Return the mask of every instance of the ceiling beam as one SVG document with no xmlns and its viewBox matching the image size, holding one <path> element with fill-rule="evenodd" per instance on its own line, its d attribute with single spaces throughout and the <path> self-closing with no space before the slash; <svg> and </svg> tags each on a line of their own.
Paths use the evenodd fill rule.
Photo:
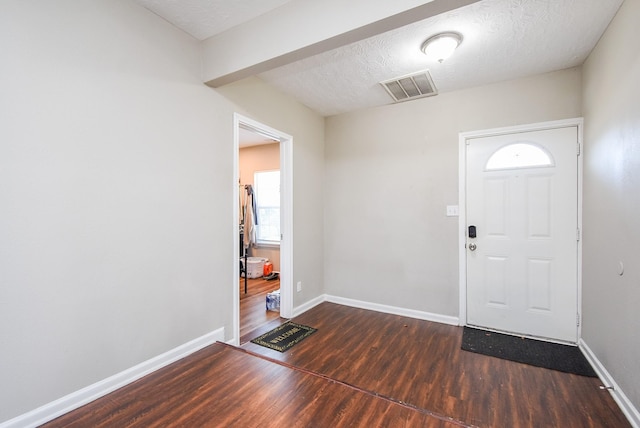
<svg viewBox="0 0 640 428">
<path fill-rule="evenodd" d="M 202 41 L 203 59 L 203 79 L 208 86 L 217 87 L 333 49 L 443 13 L 474 3 L 481 0 L 350 0 L 346 2 L 342 0 L 294 0 L 255 19 Z"/>
</svg>

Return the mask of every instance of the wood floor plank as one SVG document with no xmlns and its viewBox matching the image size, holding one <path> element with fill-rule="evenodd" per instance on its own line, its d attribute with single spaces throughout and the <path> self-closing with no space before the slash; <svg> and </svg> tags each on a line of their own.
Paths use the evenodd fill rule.
<svg viewBox="0 0 640 428">
<path fill-rule="evenodd" d="M 280 365 L 248 354 L 223 344 L 214 344 L 184 359 L 45 425 L 46 428 L 69 427 L 214 427 L 351 427 L 355 426 L 432 427 L 458 427 L 462 425 L 353 388 L 316 375 Z"/>
<path fill-rule="evenodd" d="M 599 389 L 601 382 L 596 378 L 589 378 L 526 365 L 460 350 L 463 328 L 327 303 L 323 303 L 292 320 L 319 329 L 315 333 L 283 354 L 251 343 L 244 344 L 244 348 L 292 365 L 304 368 L 382 395 L 477 426 L 490 427 L 630 427 L 628 422 L 608 392 Z"/>
<path fill-rule="evenodd" d="M 249 343 L 240 349 L 221 344 L 213 345 L 51 422 L 45 427 L 158 427 L 162 426 L 323 427 L 359 426 L 422 427 L 474 426 L 481 427 L 626 427 L 630 425 L 607 391 L 599 390 L 599 379 L 568 374 L 485 356 L 461 350 L 462 328 L 327 303 L 323 303 L 295 318 L 295 322 L 318 328 L 317 332 L 283 353 Z"/>
<path fill-rule="evenodd" d="M 279 319 L 279 311 L 266 310 L 266 294 L 280 288 L 280 279 L 268 281 L 262 278 L 247 279 L 247 293 L 244 293 L 244 278 L 240 278 L 240 329 L 241 343 L 244 343 L 243 338 L 247 338 L 250 333 L 264 325 Z"/>
</svg>

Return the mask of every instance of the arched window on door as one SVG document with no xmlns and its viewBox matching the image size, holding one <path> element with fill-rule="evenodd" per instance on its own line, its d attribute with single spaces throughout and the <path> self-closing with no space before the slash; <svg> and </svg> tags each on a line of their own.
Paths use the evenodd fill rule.
<svg viewBox="0 0 640 428">
<path fill-rule="evenodd" d="M 555 166 L 553 158 L 549 152 L 541 146 L 535 143 L 527 142 L 518 142 L 509 144 L 498 149 L 489 158 L 485 167 L 485 171 L 528 168 L 551 167 Z"/>
</svg>

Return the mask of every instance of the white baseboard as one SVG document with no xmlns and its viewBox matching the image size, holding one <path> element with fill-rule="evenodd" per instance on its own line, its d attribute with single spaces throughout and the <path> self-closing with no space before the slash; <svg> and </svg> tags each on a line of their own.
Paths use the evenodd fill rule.
<svg viewBox="0 0 640 428">
<path fill-rule="evenodd" d="M 295 308 L 294 307 L 293 315 L 294 317 L 299 315 L 326 301 L 326 295 L 321 295 L 307 302 L 302 305 Z"/>
<path fill-rule="evenodd" d="M 78 408 L 159 369 L 191 354 L 215 342 L 224 340 L 224 327 L 216 330 L 177 347 L 167 352 L 150 359 L 110 377 L 86 387 L 10 420 L 0 423 L 0 428 L 15 428 L 36 427 L 52 420 L 68 412 Z"/>
<path fill-rule="evenodd" d="M 616 402 L 627 418 L 631 425 L 635 428 L 640 428 L 640 412 L 635 407 L 615 381 L 614 379 L 599 360 L 583 339 L 580 339 L 578 345 L 582 352 L 590 363 L 603 383 L 605 387 L 611 387 L 613 388 L 608 390 Z"/>
<path fill-rule="evenodd" d="M 445 324 L 459 326 L 459 317 L 448 316 L 421 311 L 386 305 L 362 301 L 335 296 L 329 295 L 325 295 L 323 300 L 333 303 L 341 304 L 343 305 L 385 313 L 403 316 Z"/>
</svg>

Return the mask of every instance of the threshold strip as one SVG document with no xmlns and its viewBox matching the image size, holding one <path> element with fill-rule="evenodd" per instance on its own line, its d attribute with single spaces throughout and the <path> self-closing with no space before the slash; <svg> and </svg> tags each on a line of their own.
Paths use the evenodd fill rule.
<svg viewBox="0 0 640 428">
<path fill-rule="evenodd" d="M 367 394 L 418 412 L 422 413 L 440 420 L 452 423 L 465 428 L 473 428 L 473 425 L 469 425 L 461 421 L 434 412 L 394 398 L 372 391 L 351 384 L 305 368 L 296 366 L 252 351 L 222 342 L 217 342 L 220 344 L 235 351 L 239 351 L 251 356 L 256 357 L 269 362 L 274 363 L 287 368 L 323 379 L 327 381 L 345 386 L 359 392 Z"/>
</svg>

